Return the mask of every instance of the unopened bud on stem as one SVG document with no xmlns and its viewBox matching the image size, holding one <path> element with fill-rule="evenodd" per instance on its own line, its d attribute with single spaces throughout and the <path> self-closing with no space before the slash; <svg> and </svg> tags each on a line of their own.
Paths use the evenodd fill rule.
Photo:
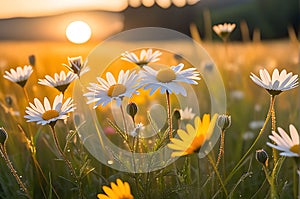
<svg viewBox="0 0 300 199">
<path fill-rule="evenodd" d="M 257 161 L 264 165 L 264 166 L 268 166 L 268 157 L 269 159 L 267 152 L 263 149 L 259 150 L 257 150 L 256 153 L 256 157 Z"/>
<path fill-rule="evenodd" d="M 227 115 L 222 114 L 224 115 L 219 115 L 218 117 L 217 124 L 222 131 L 223 131 L 230 127 L 231 125 L 231 116 Z"/>
<path fill-rule="evenodd" d="M 127 113 L 133 118 L 134 118 L 137 113 L 138 109 L 137 105 L 134 103 L 132 102 L 128 104 L 126 108 Z"/>
</svg>

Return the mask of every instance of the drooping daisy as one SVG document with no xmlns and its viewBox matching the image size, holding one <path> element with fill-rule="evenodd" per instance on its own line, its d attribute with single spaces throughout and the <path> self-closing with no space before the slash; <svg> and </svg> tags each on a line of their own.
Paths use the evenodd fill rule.
<svg viewBox="0 0 300 199">
<path fill-rule="evenodd" d="M 135 71 L 131 72 L 128 69 L 125 73 L 123 72 L 125 71 L 121 70 L 118 76 L 117 82 L 112 74 L 113 73 L 107 72 L 106 74 L 106 78 L 107 80 L 102 79 L 104 78 L 97 77 L 97 81 L 100 83 L 90 83 L 90 87 L 87 88 L 90 92 L 84 94 L 84 96 L 86 96 L 88 100 L 88 104 L 95 102 L 96 102 L 93 108 L 95 108 L 100 105 L 105 106 L 114 99 L 119 107 L 120 106 L 123 98 L 125 97 L 129 97 L 129 98 L 134 94 L 135 94 L 139 93 L 135 90 L 138 88 L 138 76 Z"/>
<path fill-rule="evenodd" d="M 280 94 L 283 91 L 289 90 L 294 88 L 298 86 L 298 75 L 293 75 L 292 72 L 287 73 L 286 69 L 282 70 L 279 74 L 278 68 L 273 71 L 272 78 L 266 69 L 262 69 L 258 72 L 260 73 L 260 78 L 255 75 L 251 72 L 250 78 L 258 85 L 264 88 L 273 96 Z"/>
<path fill-rule="evenodd" d="M 278 134 L 274 131 L 272 131 L 272 135 L 269 135 L 269 137 L 272 141 L 276 143 L 276 145 L 268 142 L 267 145 L 283 152 L 280 153 L 281 156 L 295 157 L 299 157 L 300 155 L 299 136 L 299 135 L 295 127 L 291 124 L 289 126 L 289 129 L 291 137 L 288 136 L 288 135 L 282 128 L 278 127 L 278 130 L 279 134 Z"/>
<path fill-rule="evenodd" d="M 179 110 L 180 114 L 180 119 L 183 120 L 189 120 L 193 119 L 195 115 L 192 111 L 192 108 L 187 107 L 186 106 L 184 110 L 181 109 Z"/>
<path fill-rule="evenodd" d="M 118 179 L 116 180 L 116 184 L 113 182 L 111 182 L 111 188 L 107 186 L 103 186 L 102 188 L 105 193 L 106 194 L 99 194 L 97 195 L 98 199 L 134 199 L 134 197 L 131 193 L 130 186 L 128 183 L 129 182 L 122 182 L 122 180 Z"/>
<path fill-rule="evenodd" d="M 178 128 L 177 133 L 179 137 L 180 138 L 171 138 L 171 143 L 167 145 L 169 148 L 175 150 L 175 152 L 172 152 L 171 156 L 173 157 L 182 156 L 194 153 L 194 152 L 198 152 L 200 148 L 207 139 L 209 139 L 214 129 L 218 115 L 216 113 L 210 120 L 210 115 L 206 113 L 203 117 L 202 122 L 199 116 L 195 117 L 194 121 L 194 125 L 193 127 L 190 123 L 186 125 L 186 131 Z"/>
<path fill-rule="evenodd" d="M 82 76 L 82 75 L 90 70 L 88 66 L 87 68 L 87 64 L 88 60 L 86 59 L 83 63 L 83 60 L 81 56 L 76 56 L 78 57 L 68 57 L 68 64 L 70 65 L 62 64 L 74 73 L 78 75 L 78 77 Z"/>
<path fill-rule="evenodd" d="M 126 51 L 126 52 L 121 54 L 122 56 L 122 58 L 121 59 L 126 61 L 134 63 L 142 67 L 147 64 L 152 62 L 152 63 L 157 61 L 161 59 L 158 57 L 162 54 L 161 52 L 157 50 L 152 53 L 152 49 L 148 49 L 147 51 L 143 49 L 140 54 L 140 58 L 134 53 Z"/>
<path fill-rule="evenodd" d="M 213 29 L 215 32 L 221 39 L 226 40 L 227 40 L 227 39 L 231 32 L 235 29 L 236 25 L 236 24 L 232 23 L 234 24 L 228 23 L 223 23 L 225 24 L 221 24 L 215 25 L 214 24 Z"/>
<path fill-rule="evenodd" d="M 26 107 L 26 111 L 25 111 L 27 115 L 24 116 L 24 118 L 28 119 L 27 122 L 35 122 L 38 124 L 44 125 L 48 124 L 53 125 L 55 124 L 57 120 L 63 120 L 67 118 L 69 112 L 73 112 L 75 110 L 75 106 L 73 103 L 73 98 L 68 98 L 63 104 L 63 94 L 60 94 L 55 97 L 52 107 L 51 106 L 49 101 L 47 97 L 44 98 L 44 106 L 36 97 L 34 100 L 34 104 L 30 102 L 30 107 Z"/>
<path fill-rule="evenodd" d="M 28 65 L 29 66 L 25 65 L 24 68 L 18 67 L 17 66 L 16 70 L 12 69 L 10 69 L 10 72 L 6 71 L 5 70 L 5 75 L 3 77 L 9 80 L 18 84 L 22 87 L 24 87 L 29 77 L 32 73 L 33 71 L 32 66 Z"/>
<path fill-rule="evenodd" d="M 70 84 L 73 81 L 78 77 L 76 74 L 70 71 L 69 71 L 66 75 L 64 71 L 61 71 L 60 74 L 56 73 L 54 74 L 54 78 L 48 75 L 45 76 L 45 79 L 39 79 L 39 84 L 47 86 L 56 88 L 58 90 L 63 93 L 65 93 L 64 92 Z"/>
<path fill-rule="evenodd" d="M 144 89 L 147 90 L 147 89 L 151 89 L 150 94 L 151 96 L 156 90 L 160 89 L 160 93 L 166 93 L 166 92 L 170 93 L 181 94 L 185 97 L 187 95 L 186 91 L 182 85 L 180 84 L 181 82 L 191 84 L 198 84 L 196 80 L 200 80 L 199 74 L 200 73 L 196 71 L 196 68 L 190 68 L 183 70 L 184 64 L 180 63 L 180 64 L 176 66 L 172 66 L 169 68 L 163 68 L 159 70 L 155 70 L 148 66 L 144 66 L 142 71 L 141 69 L 140 73 L 141 81 L 141 85 L 145 85 Z"/>
</svg>

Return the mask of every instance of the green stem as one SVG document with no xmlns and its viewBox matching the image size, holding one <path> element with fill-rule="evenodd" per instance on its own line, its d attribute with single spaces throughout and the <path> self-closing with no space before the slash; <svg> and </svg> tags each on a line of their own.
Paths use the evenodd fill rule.
<svg viewBox="0 0 300 199">
<path fill-rule="evenodd" d="M 55 125 L 50 125 L 52 134 L 55 142 L 56 148 L 57 148 L 59 152 L 61 157 L 62 157 L 69 169 L 72 176 L 77 179 L 77 176 L 75 171 L 70 162 L 65 155 L 62 150 L 59 144 L 59 143 L 56 133 L 54 126 Z"/>
<path fill-rule="evenodd" d="M 28 127 L 29 135 L 25 137 L 29 137 L 30 141 L 30 148 L 31 152 L 35 157 L 36 151 L 35 145 L 32 133 L 32 127 L 30 123 L 28 123 Z M 23 92 L 28 104 L 30 103 L 29 98 L 29 96 L 27 90 L 26 91 L 25 87 L 21 87 L 23 88 Z"/>
<path fill-rule="evenodd" d="M 207 156 L 209 161 L 213 168 L 217 176 L 223 190 L 226 196 L 227 199 L 228 197 L 228 193 L 225 187 L 225 184 L 224 184 L 219 172 L 217 168 L 215 163 L 214 163 L 213 159 L 210 155 L 209 153 Z"/>
<path fill-rule="evenodd" d="M 275 98 L 271 97 L 271 100 L 269 110 L 264 123 L 263 126 L 260 131 L 258 135 L 250 147 L 240 160 L 233 169 L 228 176 L 225 181 L 225 185 L 228 182 L 241 166 L 243 162 L 249 154 L 256 144 L 264 131 L 269 120 L 271 116 L 271 112 L 272 108 L 273 107 L 275 102 Z"/>
<path fill-rule="evenodd" d="M 199 189 L 200 191 L 201 186 L 200 183 L 201 185 L 200 181 L 201 169 L 200 164 L 201 166 L 200 162 L 200 158 L 197 157 L 197 158 L 198 174 L 197 172 L 198 176 L 197 181 L 197 193 L 196 197 L 199 198 L 200 193 Z"/>
<path fill-rule="evenodd" d="M 225 135 L 225 130 L 222 130 L 221 135 L 220 145 L 219 152 L 216 164 L 217 169 L 218 167 L 218 166 L 220 162 L 221 158 L 224 153 L 224 149 Z"/>
<path fill-rule="evenodd" d="M 271 124 L 272 131 L 276 131 L 276 122 L 275 109 L 275 105 L 274 102 L 271 108 L 271 120 L 272 122 L 271 121 L 272 126 Z M 274 159 L 274 163 L 276 164 L 278 160 L 278 153 L 276 149 L 274 148 L 272 148 L 273 157 Z M 275 96 L 271 95 L 271 102 L 272 100 L 275 101 Z"/>
<path fill-rule="evenodd" d="M 2 156 L 5 161 L 6 164 L 9 168 L 12 174 L 15 178 L 21 189 L 26 195 L 27 198 L 31 199 L 31 197 L 26 187 L 22 181 L 21 180 L 13 166 L 7 154 L 5 146 L 2 144 L 0 144 L 0 151 Z"/>
<path fill-rule="evenodd" d="M 68 160 L 60 146 L 59 143 L 54 126 L 55 126 L 54 124 L 50 124 L 51 130 L 55 143 L 56 147 L 58 150 L 61 156 L 65 162 L 67 166 L 69 169 L 71 176 L 73 176 L 73 179 L 74 177 L 76 181 L 75 181 L 78 188 L 79 196 L 80 199 L 83 199 L 82 187 L 82 183 L 80 177 L 76 175 L 76 173 L 70 161 Z"/>
<path fill-rule="evenodd" d="M 125 116 L 122 104 L 121 103 L 120 107 L 123 120 L 123 122 L 125 133 L 126 138 L 128 139 L 128 135 L 127 132 L 128 134 L 127 124 L 125 118 Z"/>
<path fill-rule="evenodd" d="M 269 172 L 266 166 L 264 165 L 263 164 L 263 169 L 267 180 L 270 185 L 271 183 L 271 178 L 269 174 Z"/>
<path fill-rule="evenodd" d="M 136 151 L 135 142 L 135 137 L 133 137 L 133 140 L 132 147 L 130 146 L 130 142 L 128 138 L 128 133 L 127 124 L 125 118 L 125 116 L 122 104 L 120 106 L 123 122 L 125 133 L 125 140 L 128 146 L 128 147 L 132 154 L 133 169 L 134 174 L 133 174 L 135 182 L 136 188 L 137 186 L 137 192 L 139 196 L 139 181 L 138 177 L 137 170 L 135 162 L 135 149 Z M 133 126 L 135 127 L 135 121 L 133 116 L 132 118 L 133 122 Z"/>
<path fill-rule="evenodd" d="M 186 156 L 185 168 L 186 172 L 186 183 L 189 184 L 190 184 L 192 180 L 191 179 L 191 158 L 190 156 Z"/>
<path fill-rule="evenodd" d="M 168 121 L 169 131 L 169 138 L 171 139 L 173 137 L 172 128 L 172 121 L 171 108 L 170 99 L 170 95 L 168 91 L 166 91 L 167 108 Z"/>
<path fill-rule="evenodd" d="M 296 170 L 296 172 L 293 172 L 293 198 L 297 198 L 297 190 L 299 193 L 300 189 L 300 183 L 299 185 L 300 180 L 298 181 L 297 182 L 297 178 L 298 180 L 297 175 L 300 179 L 300 177 L 297 173 L 297 166 L 295 165 L 294 164 L 294 169 L 292 170 Z"/>
<path fill-rule="evenodd" d="M 29 96 L 27 91 L 24 86 L 23 88 L 22 86 L 24 94 L 27 101 L 29 104 Z"/>
<path fill-rule="evenodd" d="M 265 173 L 266 178 L 270 186 L 271 195 L 270 198 L 273 199 L 277 199 L 278 197 L 277 189 L 276 187 L 275 180 L 275 176 L 271 175 L 273 176 L 270 176 L 267 168 L 264 164 L 263 167 L 263 169 Z"/>
</svg>

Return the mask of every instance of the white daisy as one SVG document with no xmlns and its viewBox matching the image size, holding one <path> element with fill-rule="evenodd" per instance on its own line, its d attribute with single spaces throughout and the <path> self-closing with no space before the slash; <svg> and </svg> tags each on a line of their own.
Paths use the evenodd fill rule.
<svg viewBox="0 0 300 199">
<path fill-rule="evenodd" d="M 183 70 L 184 64 L 180 63 L 180 64 L 176 66 L 172 66 L 169 68 L 163 68 L 157 71 L 148 66 L 144 66 L 142 71 L 141 69 L 140 73 L 141 81 L 141 85 L 145 85 L 144 89 L 151 89 L 150 94 L 151 95 L 158 89 L 160 88 L 160 93 L 163 93 L 162 94 L 167 92 L 171 94 L 172 93 L 179 94 L 179 93 L 185 96 L 187 95 L 186 91 L 182 85 L 179 83 L 182 82 L 190 84 L 199 84 L 194 80 L 200 80 L 199 74 L 200 73 L 196 71 L 196 68 L 190 68 Z"/>
<path fill-rule="evenodd" d="M 47 97 L 44 98 L 44 106 L 36 97 L 34 100 L 34 104 L 30 102 L 30 107 L 26 107 L 26 111 L 25 111 L 27 115 L 24 116 L 24 118 L 28 119 L 27 122 L 35 122 L 38 124 L 44 125 L 47 124 L 54 125 L 57 120 L 63 120 L 67 118 L 69 112 L 73 112 L 75 109 L 72 98 L 68 98 L 63 104 L 63 94 L 61 94 L 56 96 L 53 103 L 52 108 L 51 107 L 50 103 Z"/>
<path fill-rule="evenodd" d="M 138 58 L 138 57 L 135 53 L 129 52 L 125 51 L 127 52 L 121 54 L 122 56 L 122 58 L 121 59 L 126 61 L 134 63 L 142 67 L 147 64 L 152 62 L 152 63 L 157 61 L 161 59 L 158 57 L 162 54 L 161 52 L 157 50 L 153 53 L 152 54 L 152 49 L 148 49 L 146 52 L 146 50 L 142 50 L 140 54 L 140 58 Z"/>
<path fill-rule="evenodd" d="M 289 74 L 286 70 L 282 70 L 279 74 L 278 68 L 273 71 L 272 77 L 271 77 L 266 69 L 262 69 L 258 72 L 260 72 L 260 78 L 259 78 L 251 72 L 250 78 L 258 85 L 264 88 L 272 95 L 277 95 L 284 91 L 292 89 L 298 86 L 298 75 L 293 75 L 291 71 Z"/>
<path fill-rule="evenodd" d="M 183 110 L 181 109 L 179 110 L 180 114 L 181 120 L 189 120 L 193 119 L 195 115 L 192 111 L 192 108 L 187 107 Z"/>
<path fill-rule="evenodd" d="M 84 96 L 86 96 L 88 100 L 88 104 L 95 102 L 96 102 L 93 108 L 95 108 L 100 105 L 105 106 L 114 99 L 119 107 L 120 106 L 123 98 L 125 97 L 129 97 L 130 98 L 133 94 L 137 94 L 139 93 L 135 90 L 138 88 L 138 76 L 135 71 L 131 72 L 128 69 L 125 73 L 123 72 L 125 71 L 121 70 L 118 76 L 117 82 L 112 74 L 113 73 L 108 72 L 106 73 L 106 77 L 107 81 L 102 78 L 98 77 L 96 78 L 99 83 L 90 83 L 90 87 L 87 88 L 90 92 L 84 94 Z"/>
<path fill-rule="evenodd" d="M 39 79 L 39 84 L 47 86 L 56 88 L 58 90 L 63 93 L 65 93 L 64 92 L 72 81 L 74 81 L 78 76 L 74 73 L 70 71 L 66 75 L 64 71 L 61 71 L 60 74 L 56 73 L 54 74 L 54 78 L 48 75 L 45 76 L 45 79 Z"/>
<path fill-rule="evenodd" d="M 82 75 L 90 70 L 88 66 L 87 68 L 87 64 L 88 60 L 86 59 L 83 63 L 82 57 L 80 56 L 76 56 L 78 57 L 68 57 L 68 64 L 70 65 L 62 64 L 66 67 L 73 72 L 78 75 L 78 77 L 82 76 Z"/>
<path fill-rule="evenodd" d="M 279 154 L 283 156 L 294 157 L 299 157 L 300 155 L 299 139 L 299 135 L 295 127 L 291 124 L 290 126 L 289 124 L 289 129 L 291 137 L 288 136 L 288 135 L 282 128 L 278 127 L 278 130 L 279 134 L 278 134 L 274 131 L 272 131 L 272 135 L 269 136 L 269 137 L 272 141 L 276 143 L 276 145 L 273 144 L 268 142 L 267 145 L 281 151 L 283 151 Z"/>
<path fill-rule="evenodd" d="M 221 24 L 215 25 L 214 24 L 213 29 L 218 36 L 223 39 L 226 40 L 232 31 L 235 29 L 236 25 L 237 24 L 223 23 L 225 24 Z"/>
<path fill-rule="evenodd" d="M 18 84 L 23 87 L 24 87 L 29 77 L 32 73 L 33 71 L 32 66 L 28 65 L 29 66 L 25 65 L 24 68 L 18 67 L 17 66 L 16 70 L 12 69 L 10 69 L 10 71 L 11 72 L 5 71 L 5 75 L 3 77 L 9 80 Z"/>
</svg>

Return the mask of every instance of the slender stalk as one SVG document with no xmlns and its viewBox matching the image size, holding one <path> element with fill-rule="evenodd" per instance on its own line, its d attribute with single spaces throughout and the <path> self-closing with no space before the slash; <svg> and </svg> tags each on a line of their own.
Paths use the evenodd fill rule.
<svg viewBox="0 0 300 199">
<path fill-rule="evenodd" d="M 120 107 L 123 120 L 123 122 L 125 133 L 126 139 L 128 139 L 128 135 L 127 132 L 128 134 L 127 124 L 125 118 L 125 116 L 122 104 L 121 103 Z"/>
<path fill-rule="evenodd" d="M 186 158 L 185 166 L 186 168 L 185 167 L 186 173 L 186 182 L 188 185 L 188 183 L 190 184 L 192 180 L 191 179 L 191 157 L 189 156 L 184 157 Z"/>
<path fill-rule="evenodd" d="M 61 157 L 62 157 L 70 171 L 70 173 L 73 177 L 77 179 L 77 176 L 75 171 L 70 162 L 67 158 L 63 152 L 63 151 L 60 146 L 59 143 L 56 133 L 54 126 L 55 125 L 50 125 L 52 134 L 55 142 L 56 148 L 57 148 L 59 152 Z"/>
<path fill-rule="evenodd" d="M 32 160 L 38 175 L 39 183 L 39 184 L 43 191 L 43 189 L 41 180 L 39 173 L 46 182 L 48 184 L 47 180 L 41 167 L 37 159 L 36 158 L 36 148 L 33 135 L 32 132 L 32 127 L 30 123 L 28 123 L 28 136 L 25 132 L 19 123 L 18 126 L 19 130 L 21 131 L 24 136 L 26 141 L 27 141 L 27 146 L 30 152 Z M 23 85 L 22 89 L 25 97 L 28 105 L 30 102 L 28 93 L 24 86 Z M 53 192 L 57 195 L 56 191 L 53 188 Z M 29 136 L 29 140 L 28 138 Z"/>
<path fill-rule="evenodd" d="M 263 165 L 263 169 L 267 180 L 270 185 L 271 183 L 271 181 L 269 173 L 267 167 Z"/>
<path fill-rule="evenodd" d="M 27 101 L 28 103 L 29 101 L 29 96 L 27 90 L 26 91 L 25 87 L 22 87 L 25 97 Z"/>
<path fill-rule="evenodd" d="M 263 166 L 263 169 L 265 173 L 266 178 L 270 186 L 271 195 L 270 198 L 273 199 L 277 199 L 278 197 L 277 189 L 276 186 L 275 182 L 275 178 L 274 176 L 270 176 L 267 168 L 264 164 Z"/>
<path fill-rule="evenodd" d="M 298 197 L 298 194 L 297 194 L 300 190 L 299 184 L 300 180 L 298 182 L 298 178 L 300 178 L 299 174 L 298 173 L 297 165 L 294 164 L 294 166 L 293 170 L 297 171 L 295 172 L 293 172 L 293 198 L 297 198 L 299 199 L 300 197 Z"/>
<path fill-rule="evenodd" d="M 13 166 L 7 154 L 5 146 L 2 144 L 0 144 L 0 151 L 2 156 L 5 161 L 6 164 L 9 168 L 12 174 L 15 178 L 21 189 L 26 195 L 27 198 L 31 199 L 31 197 L 26 187 L 22 181 L 21 180 Z"/>
<path fill-rule="evenodd" d="M 32 159 L 36 170 L 37 170 L 39 182 L 40 187 L 43 189 L 42 183 L 39 175 L 39 172 L 46 183 L 47 185 L 49 184 L 45 175 L 37 159 L 36 158 L 36 153 L 35 146 L 32 150 L 33 147 L 29 139 L 28 139 L 24 130 L 20 124 L 18 124 L 18 127 L 21 133 L 22 136 L 23 134 L 25 141 L 26 139 L 27 147 L 29 148 L 31 156 Z M 58 195 L 53 186 L 52 189 L 55 195 L 58 197 Z"/>
<path fill-rule="evenodd" d="M 28 137 L 29 135 L 30 144 L 31 148 L 30 146 L 31 151 L 35 157 L 36 150 L 35 145 L 33 138 L 32 131 L 32 129 L 30 123 L 28 123 L 28 129 L 29 133 Z M 29 104 L 30 100 L 29 102 L 29 96 L 27 90 L 26 91 L 25 87 L 22 87 L 24 95 L 26 99 L 28 104 Z"/>
<path fill-rule="evenodd" d="M 133 144 L 132 149 L 133 147 L 133 152 L 138 152 L 135 150 L 137 150 L 139 138 L 138 139 L 138 135 L 135 131 L 136 134 L 133 138 Z M 135 120 L 133 116 L 132 118 L 134 130 L 136 127 Z"/>
<path fill-rule="evenodd" d="M 76 175 L 76 173 L 70 161 L 68 160 L 60 146 L 59 143 L 54 126 L 55 126 L 54 124 L 50 124 L 51 130 L 55 143 L 56 147 L 58 150 L 61 156 L 65 162 L 67 166 L 69 169 L 71 176 L 73 176 L 74 179 L 75 177 L 75 181 L 78 188 L 79 196 L 80 199 L 83 199 L 82 187 L 82 183 L 80 177 Z"/>
<path fill-rule="evenodd" d="M 136 170 L 135 157 L 135 136 L 133 139 L 132 147 L 130 147 L 130 143 L 128 139 L 128 133 L 127 135 L 128 131 L 127 126 L 125 118 L 125 116 L 122 104 L 120 106 L 123 122 L 125 133 L 125 138 L 129 148 L 132 154 L 132 158 L 134 174 L 134 178 L 137 189 L 138 195 L 139 193 L 139 183 L 138 176 L 136 172 L 137 168 Z M 133 124 L 135 126 L 134 116 L 133 118 L 132 116 Z"/>
<path fill-rule="evenodd" d="M 226 197 L 227 199 L 228 197 L 228 193 L 227 191 L 224 183 L 216 166 L 215 161 L 214 163 L 213 159 L 209 153 L 207 156 L 209 161 L 213 168 L 215 172 L 220 183 L 224 193 L 225 193 Z"/>
<path fill-rule="evenodd" d="M 272 131 L 276 131 L 276 123 L 275 108 L 275 103 L 273 103 L 271 109 L 271 122 L 272 126 L 271 124 Z M 272 150 L 274 161 L 275 165 L 278 160 L 278 153 L 276 149 L 274 148 L 272 148 Z M 271 95 L 271 103 L 273 99 L 274 102 L 275 100 L 275 96 Z"/>
<path fill-rule="evenodd" d="M 222 130 L 221 135 L 220 145 L 219 152 L 216 164 L 217 169 L 218 167 L 218 166 L 220 162 L 221 158 L 225 151 L 224 150 L 225 136 L 225 130 Z"/>
<path fill-rule="evenodd" d="M 200 160 L 201 159 L 197 157 L 197 161 L 198 171 L 197 186 L 197 196 L 195 197 L 199 198 L 200 192 L 199 190 L 201 190 L 201 184 L 200 186 L 201 182 L 200 184 L 201 169 L 200 164 L 201 166 Z"/>
<path fill-rule="evenodd" d="M 173 132 L 172 127 L 172 121 L 171 108 L 170 99 L 170 95 L 168 91 L 166 91 L 167 108 L 168 121 L 169 131 L 169 137 L 170 139 L 173 137 L 172 130 Z"/>
<path fill-rule="evenodd" d="M 254 147 L 258 141 L 264 131 L 269 120 L 271 116 L 271 112 L 272 108 L 273 107 L 275 102 L 275 98 L 271 97 L 271 101 L 270 105 L 269 110 L 264 123 L 263 126 L 260 131 L 258 135 L 250 147 L 240 160 L 235 166 L 228 176 L 225 181 L 225 185 L 226 184 L 241 166 L 241 165 L 246 158 Z"/>
</svg>

